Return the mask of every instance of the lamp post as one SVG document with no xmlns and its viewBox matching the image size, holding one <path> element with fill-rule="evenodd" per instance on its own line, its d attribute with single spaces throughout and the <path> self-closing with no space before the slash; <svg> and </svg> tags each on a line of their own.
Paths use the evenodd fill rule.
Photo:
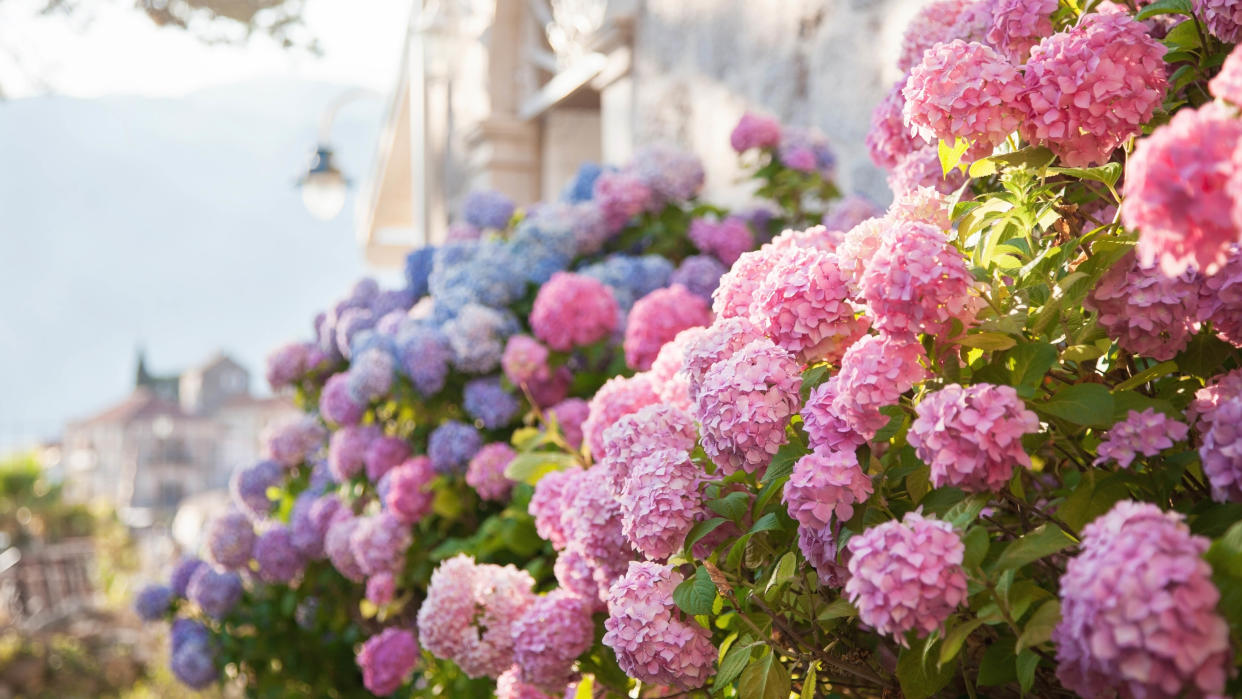
<svg viewBox="0 0 1242 699">
<path fill-rule="evenodd" d="M 321 117 L 318 134 L 317 144 L 310 158 L 306 171 L 297 182 L 305 207 L 314 217 L 325 221 L 334 219 L 343 208 L 350 183 L 336 164 L 334 151 L 330 144 L 332 126 L 339 111 L 346 104 L 358 98 L 377 95 L 374 91 L 363 88 L 356 88 L 344 92 L 331 103 Z"/>
</svg>

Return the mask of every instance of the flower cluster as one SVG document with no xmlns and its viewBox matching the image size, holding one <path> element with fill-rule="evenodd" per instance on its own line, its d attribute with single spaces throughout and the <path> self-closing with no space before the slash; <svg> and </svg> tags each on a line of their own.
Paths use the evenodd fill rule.
<svg viewBox="0 0 1242 699">
<path fill-rule="evenodd" d="M 706 301 L 679 284 L 654 291 L 636 302 L 629 314 L 625 335 L 624 346 L 627 364 L 640 372 L 650 369 L 661 348 L 683 330 L 694 327 L 705 326 L 711 322 L 711 312 Z"/>
<path fill-rule="evenodd" d="M 750 320 L 780 346 L 806 363 L 838 361 L 847 347 L 859 339 L 868 327 L 868 320 L 860 315 L 851 301 L 845 275 L 834 255 L 813 249 L 795 248 L 777 255 L 766 277 L 756 290 L 750 313 Z"/>
<path fill-rule="evenodd" d="M 949 243 L 944 232 L 929 224 L 899 219 L 884 236 L 866 266 L 858 285 L 877 329 L 887 333 L 950 336 L 952 321 L 957 320 L 965 327 L 972 325 L 977 303 L 972 296 L 973 278 L 960 251 Z"/>
<path fill-rule="evenodd" d="M 864 502 L 873 492 L 871 480 L 864 474 L 853 452 L 817 449 L 795 463 L 792 474 L 784 489 L 783 498 L 788 507 L 790 515 L 803 527 L 820 531 L 828 529 L 834 515 L 838 521 L 846 521 L 853 517 L 855 504 Z"/>
<path fill-rule="evenodd" d="M 593 644 L 595 627 L 592 618 L 592 605 L 588 600 L 565 590 L 556 590 L 534 600 L 524 614 L 512 626 L 514 657 L 521 681 L 539 688 L 551 694 L 560 694 L 573 680 L 573 662 Z"/>
<path fill-rule="evenodd" d="M 1016 67 L 989 46 L 957 40 L 948 43 L 936 44 L 924 53 L 920 63 L 913 68 L 903 90 L 905 101 L 903 112 L 906 121 L 917 135 L 930 142 L 942 140 L 952 141 L 959 137 L 993 145 L 1001 142 L 1017 128 L 1022 118 L 1018 97 L 1022 91 L 1021 77 Z"/>
<path fill-rule="evenodd" d="M 1097 449 L 1098 456 L 1094 463 L 1100 465 L 1110 462 L 1116 462 L 1123 468 L 1129 468 L 1138 454 L 1150 457 L 1157 455 L 1177 442 L 1186 439 L 1190 427 L 1184 423 L 1157 412 L 1152 407 L 1141 411 L 1130 410 L 1123 420 L 1113 425 Z"/>
<path fill-rule="evenodd" d="M 532 329 L 536 337 L 554 350 L 563 351 L 597 342 L 607 337 L 617 328 L 619 311 L 617 303 L 609 288 L 596 279 L 584 275 L 558 272 L 538 292 L 530 318 Z"/>
<path fill-rule="evenodd" d="M 388 696 L 403 685 L 419 659 L 418 643 L 411 631 L 390 626 L 366 641 L 358 652 L 357 663 L 363 674 L 364 685 L 369 691 L 378 696 Z"/>
<path fill-rule="evenodd" d="M 1166 276 L 1152 265 L 1144 265 L 1133 255 L 1129 255 L 1109 270 L 1090 293 L 1085 304 L 1087 308 L 1098 312 L 1098 322 L 1124 350 L 1162 360 L 1170 360 L 1186 347 L 1197 330 L 1199 286 L 1193 272 L 1185 272 L 1177 276 Z"/>
<path fill-rule="evenodd" d="M 1201 556 L 1210 543 L 1202 537 L 1192 535 L 1177 513 L 1165 513 L 1152 504 L 1123 501 L 1083 530 L 1081 552 L 1070 561 L 1060 581 L 1061 618 L 1052 635 L 1057 645 L 1058 677 L 1066 687 L 1087 697 L 1118 691 L 1127 696 L 1197 696 L 1222 695 L 1231 660 L 1228 626 L 1215 610 L 1220 594 L 1212 582 L 1211 569 Z"/>
</svg>

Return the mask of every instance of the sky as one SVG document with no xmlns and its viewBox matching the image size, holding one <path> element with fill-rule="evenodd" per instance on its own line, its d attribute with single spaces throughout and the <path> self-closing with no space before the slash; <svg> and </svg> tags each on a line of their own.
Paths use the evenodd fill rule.
<svg viewBox="0 0 1242 699">
<path fill-rule="evenodd" d="M 332 139 L 347 177 L 364 181 L 371 164 L 388 92 L 398 66 L 410 0 L 308 0 L 307 20 L 326 51 L 322 59 L 281 51 L 261 36 L 244 48 L 207 46 L 182 31 L 157 28 L 125 0 L 97 0 L 92 22 L 31 16 L 32 0 L 0 0 L 0 83 L 9 99 L 0 101 L 0 429 L 0 453 L 55 436 L 66 421 L 87 416 L 123 398 L 132 387 L 135 352 L 141 346 L 156 372 L 178 372 L 223 349 L 251 368 L 253 389 L 262 389 L 262 358 L 280 342 L 308 336 L 313 314 L 343 294 L 357 277 L 371 274 L 388 287 L 399 283 L 399 273 L 368 270 L 353 234 L 353 198 L 336 220 L 321 223 L 307 214 L 293 185 L 315 140 L 316 126 L 325 105 L 353 85 L 378 91 L 340 111 Z"/>
</svg>

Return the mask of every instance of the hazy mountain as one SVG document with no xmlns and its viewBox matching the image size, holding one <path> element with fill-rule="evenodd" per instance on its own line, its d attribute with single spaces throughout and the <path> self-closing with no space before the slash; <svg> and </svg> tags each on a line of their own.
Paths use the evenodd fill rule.
<svg viewBox="0 0 1242 699">
<path fill-rule="evenodd" d="M 324 106 L 345 89 L 341 86 L 299 83 L 255 83 L 211 89 L 176 99 L 117 97 L 89 100 L 56 97 L 0 102 L 0 450 L 31 438 L 56 433 L 63 420 L 80 417 L 126 395 L 132 380 L 135 347 L 143 345 L 155 370 L 177 370 L 200 361 L 220 347 L 247 363 L 261 387 L 261 360 L 269 349 L 285 339 L 308 334 L 313 312 L 331 302 L 365 271 L 352 229 L 352 201 L 335 221 L 322 223 L 307 215 L 293 184 L 305 162 Z M 384 105 L 377 99 L 354 103 L 341 113 L 332 136 L 343 167 L 356 183 L 367 175 Z"/>
</svg>

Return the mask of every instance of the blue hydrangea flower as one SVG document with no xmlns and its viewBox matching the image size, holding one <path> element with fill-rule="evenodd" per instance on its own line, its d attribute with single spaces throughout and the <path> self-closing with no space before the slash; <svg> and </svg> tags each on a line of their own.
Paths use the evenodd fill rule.
<svg viewBox="0 0 1242 699">
<path fill-rule="evenodd" d="M 718 286 L 720 278 L 728 269 L 713 256 L 709 255 L 695 255 L 685 259 L 670 278 L 670 284 L 681 284 L 693 293 L 706 299 L 710 302 L 712 294 Z"/>
<path fill-rule="evenodd" d="M 179 618 L 172 621 L 170 632 L 170 645 L 174 652 L 183 645 L 189 643 L 200 643 L 206 645 L 211 644 L 211 633 L 200 621 L 185 618 Z"/>
<path fill-rule="evenodd" d="M 219 619 L 228 614 L 241 598 L 243 590 L 241 578 L 237 573 L 230 571 L 218 571 L 210 566 L 203 566 L 193 576 L 188 587 L 188 597 L 209 616 Z"/>
<path fill-rule="evenodd" d="M 168 611 L 174 596 L 170 587 L 165 585 L 152 584 L 144 587 L 137 595 L 134 601 L 134 608 L 139 617 L 145 621 L 154 621 L 160 618 Z"/>
<path fill-rule="evenodd" d="M 360 356 L 368 350 L 375 348 L 396 355 L 396 346 L 395 337 L 387 333 L 382 332 L 376 327 L 361 330 L 355 333 L 351 339 L 350 348 L 350 356 L 355 358 Z"/>
<path fill-rule="evenodd" d="M 451 244 L 443 246 L 438 250 L 429 279 L 430 292 L 438 305 L 453 310 L 457 310 L 471 303 L 500 308 L 522 297 L 526 289 L 526 276 L 519 272 L 509 246 L 502 241 L 486 240 Z"/>
<path fill-rule="evenodd" d="M 561 195 L 562 200 L 573 203 L 589 201 L 593 198 L 595 181 L 606 168 L 596 163 L 583 162 L 574 177 L 568 182 Z"/>
<path fill-rule="evenodd" d="M 538 213 L 527 218 L 518 226 L 509 242 L 513 268 L 521 271 L 526 280 L 539 284 L 546 282 L 554 272 L 565 270 L 575 255 L 578 244 L 574 231 L 572 219 L 557 208 L 558 207 L 541 207 Z"/>
<path fill-rule="evenodd" d="M 372 328 L 377 320 L 368 308 L 347 308 L 337 316 L 335 330 L 337 349 L 340 355 L 347 359 L 351 357 L 351 341 L 358 332 Z"/>
<path fill-rule="evenodd" d="M 418 392 L 425 397 L 429 397 L 437 393 L 443 388 L 448 371 L 448 367 L 453 355 L 447 339 L 439 329 L 427 324 L 411 324 L 400 331 L 396 339 L 397 353 L 400 368 L 411 381 Z"/>
<path fill-rule="evenodd" d="M 467 373 L 484 374 L 495 370 L 499 364 L 507 338 L 521 329 L 512 313 L 506 310 L 499 310 L 476 304 L 469 304 L 461 309 L 457 316 L 444 323 L 441 329 L 447 338 L 456 368 Z"/>
<path fill-rule="evenodd" d="M 472 426 L 459 421 L 449 420 L 437 427 L 429 436 L 427 453 L 434 469 L 437 473 L 464 473 L 470 460 L 483 445 L 482 435 Z"/>
<path fill-rule="evenodd" d="M 174 651 L 170 660 L 170 668 L 174 676 L 183 684 L 195 690 L 201 690 L 215 682 L 219 674 L 214 662 L 214 652 L 210 644 L 206 642 L 187 641 L 179 645 Z"/>
<path fill-rule="evenodd" d="M 376 319 L 380 318 L 393 311 L 407 312 L 417 299 L 413 295 L 409 289 L 395 289 L 380 292 L 370 301 L 369 308 Z"/>
<path fill-rule="evenodd" d="M 186 595 L 189 582 L 198 569 L 207 564 L 196 556 L 186 556 L 181 559 L 173 569 L 170 575 L 170 588 L 175 596 L 183 599 Z"/>
<path fill-rule="evenodd" d="M 506 426 L 512 421 L 520 407 L 518 399 L 503 388 L 499 377 L 485 377 L 472 380 L 465 385 L 463 393 L 463 407 L 470 416 L 482 422 L 486 429 L 496 429 Z"/>
<path fill-rule="evenodd" d="M 666 286 L 674 270 L 672 263 L 663 257 L 652 255 L 638 257 L 626 255 L 613 255 L 602 261 L 584 267 L 577 272 L 594 278 L 609 286 L 623 311 L 628 311 L 636 301 L 656 289 Z"/>
<path fill-rule="evenodd" d="M 395 368 L 395 361 L 391 352 L 381 346 L 373 346 L 356 356 L 348 373 L 347 389 L 352 400 L 361 405 L 368 405 L 373 401 L 387 396 L 391 389 Z"/>
<path fill-rule="evenodd" d="M 475 190 L 468 194 L 463 204 L 463 217 L 466 222 L 480 229 L 491 229 L 502 230 L 506 228 L 513 216 L 515 208 L 514 202 L 502 193 L 494 190 Z"/>
<path fill-rule="evenodd" d="M 346 297 L 346 301 L 354 305 L 361 306 L 368 306 L 380 292 L 380 288 L 377 282 L 373 279 L 368 277 L 360 279 L 355 283 Z"/>
<path fill-rule="evenodd" d="M 431 272 L 436 250 L 435 246 L 425 246 L 414 250 L 407 256 L 404 269 L 407 289 L 412 298 L 416 300 L 428 294 L 428 278 Z"/>
</svg>

